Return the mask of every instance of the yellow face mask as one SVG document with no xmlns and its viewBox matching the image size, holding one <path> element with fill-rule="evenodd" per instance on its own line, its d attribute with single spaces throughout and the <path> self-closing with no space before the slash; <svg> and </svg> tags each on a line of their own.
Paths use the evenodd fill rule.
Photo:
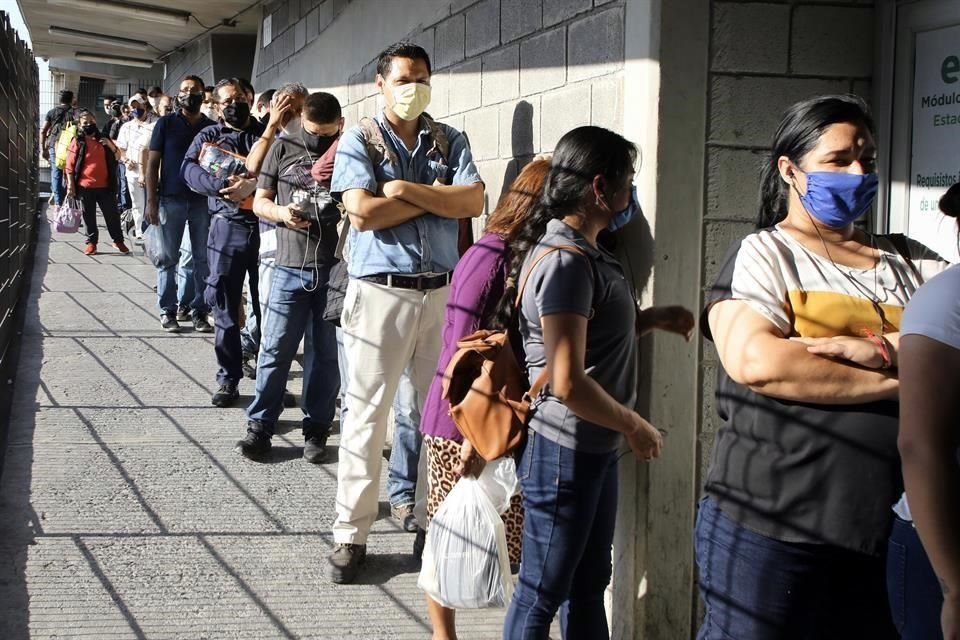
<svg viewBox="0 0 960 640">
<path fill-rule="evenodd" d="M 407 121 L 414 121 L 426 110 L 431 98 L 431 86 L 420 83 L 409 83 L 391 88 L 394 101 L 392 109 L 396 115 Z"/>
</svg>

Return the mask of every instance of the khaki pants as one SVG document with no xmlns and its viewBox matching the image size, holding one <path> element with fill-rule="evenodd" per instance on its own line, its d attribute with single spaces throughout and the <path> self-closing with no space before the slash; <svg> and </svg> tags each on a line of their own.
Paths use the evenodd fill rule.
<svg viewBox="0 0 960 640">
<path fill-rule="evenodd" d="M 336 506 L 337 517 L 332 527 L 335 543 L 365 544 L 368 533 L 378 514 L 379 486 L 388 416 L 403 370 L 408 369 L 422 406 L 435 373 L 441 348 L 445 310 L 449 287 L 423 292 L 391 288 L 351 278 L 346 291 L 342 319 L 343 339 L 348 371 L 346 385 L 347 416 L 341 428 Z"/>
</svg>

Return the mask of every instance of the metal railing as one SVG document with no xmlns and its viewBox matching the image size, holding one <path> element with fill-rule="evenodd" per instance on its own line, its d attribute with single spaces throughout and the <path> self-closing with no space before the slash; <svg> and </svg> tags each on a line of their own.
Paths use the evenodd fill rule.
<svg viewBox="0 0 960 640">
<path fill-rule="evenodd" d="M 0 368 L 5 361 L 8 349 L 15 334 L 14 312 L 26 282 L 24 275 L 31 261 L 38 201 L 38 106 L 39 92 L 38 69 L 32 51 L 19 37 L 6 12 L 0 12 Z"/>
</svg>

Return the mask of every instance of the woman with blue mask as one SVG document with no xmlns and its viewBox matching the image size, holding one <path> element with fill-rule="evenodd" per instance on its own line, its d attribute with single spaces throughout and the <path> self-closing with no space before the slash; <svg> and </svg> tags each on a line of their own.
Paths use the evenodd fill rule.
<svg viewBox="0 0 960 640">
<path fill-rule="evenodd" d="M 905 304 L 920 285 L 947 265 L 925 247 L 902 236 L 871 234 L 854 225 L 872 206 L 878 186 L 873 121 L 866 105 L 856 96 L 821 96 L 796 104 L 786 111 L 762 168 L 757 231 L 731 247 L 709 296 L 701 328 L 716 346 L 721 362 L 717 385 L 718 429 L 695 530 L 695 551 L 706 615 L 697 640 L 763 640 L 843 638 L 898 639 L 890 614 L 885 585 L 885 551 L 902 485 L 897 451 L 899 326 Z"/>
</svg>

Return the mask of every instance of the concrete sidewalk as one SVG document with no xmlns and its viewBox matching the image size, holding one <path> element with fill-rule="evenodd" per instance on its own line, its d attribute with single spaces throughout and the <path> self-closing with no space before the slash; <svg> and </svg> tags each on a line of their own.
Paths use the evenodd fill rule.
<svg viewBox="0 0 960 640">
<path fill-rule="evenodd" d="M 154 290 L 155 270 L 145 258 L 115 254 L 106 241 L 96 257 L 83 256 L 83 235 L 54 235 L 45 226 L 40 231 L 16 382 L 0 499 L 0 639 L 11 640 L 30 638 L 323 638 L 406 639 L 431 637 L 422 594 L 416 587 L 418 567 L 411 555 L 413 536 L 399 530 L 388 516 L 386 500 L 369 542 L 368 566 L 358 585 L 334 586 L 325 576 L 335 498 L 337 437 L 331 438 L 333 461 L 318 467 L 300 459 L 299 409 L 287 409 L 281 427 L 291 431 L 276 438 L 272 461 L 256 464 L 233 453 L 233 445 L 245 430 L 244 408 L 250 399 L 254 383 L 244 380 L 237 409 L 216 409 L 210 405 L 216 367 L 211 334 L 165 334 L 159 327 Z M 503 610 L 459 612 L 461 639 L 499 638 Z M 300 369 L 295 365 L 289 390 L 299 393 Z"/>
</svg>

